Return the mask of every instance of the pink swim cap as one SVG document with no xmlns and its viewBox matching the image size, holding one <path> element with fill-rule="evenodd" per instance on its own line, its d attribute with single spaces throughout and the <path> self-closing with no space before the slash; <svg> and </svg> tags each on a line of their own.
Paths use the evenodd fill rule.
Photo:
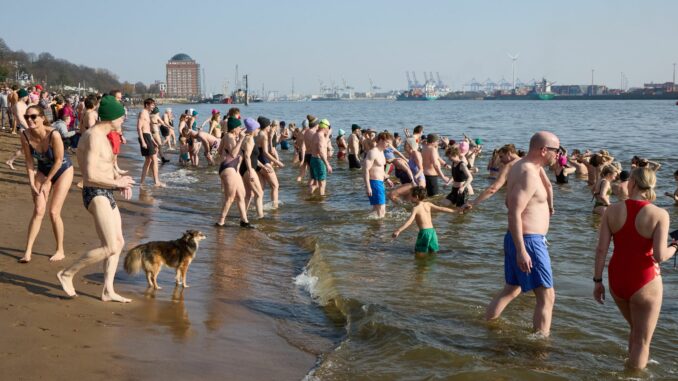
<svg viewBox="0 0 678 381">
<path fill-rule="evenodd" d="M 565 155 L 561 155 L 558 159 L 558 161 L 559 165 L 564 166 L 566 166 L 568 161 L 566 156 Z"/>
<path fill-rule="evenodd" d="M 469 151 L 469 143 L 465 140 L 461 140 L 463 141 L 459 142 L 459 149 L 461 154 L 464 155 Z"/>
</svg>

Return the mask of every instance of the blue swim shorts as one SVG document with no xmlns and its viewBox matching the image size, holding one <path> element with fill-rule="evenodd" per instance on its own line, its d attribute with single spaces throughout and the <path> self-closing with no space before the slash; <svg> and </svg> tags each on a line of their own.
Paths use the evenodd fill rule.
<svg viewBox="0 0 678 381">
<path fill-rule="evenodd" d="M 372 196 L 369 197 L 370 203 L 372 205 L 386 205 L 386 195 L 385 188 L 383 180 L 370 180 L 370 185 L 372 192 Z"/>
<path fill-rule="evenodd" d="M 508 285 L 519 285 L 523 293 L 539 287 L 553 288 L 553 281 L 551 265 L 549 254 L 546 245 L 546 240 L 544 236 L 537 234 L 528 234 L 523 236 L 524 243 L 526 250 L 532 261 L 532 268 L 529 274 L 520 270 L 516 260 L 517 251 L 513 241 L 511 233 L 507 232 L 504 239 L 505 263 L 505 280 Z"/>
</svg>

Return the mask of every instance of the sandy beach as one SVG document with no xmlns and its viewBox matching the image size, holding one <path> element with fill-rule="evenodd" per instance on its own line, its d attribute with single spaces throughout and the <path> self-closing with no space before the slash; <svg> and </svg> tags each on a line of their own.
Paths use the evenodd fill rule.
<svg viewBox="0 0 678 381">
<path fill-rule="evenodd" d="M 55 247 L 49 216 L 45 216 L 30 264 L 17 264 L 25 249 L 26 231 L 33 207 L 23 159 L 18 159 L 13 171 L 3 164 L 0 170 L 0 251 L 0 325 L 3 330 L 3 339 L 0 343 L 0 379 L 102 379 L 168 379 L 291 380 L 303 378 L 315 364 L 316 356 L 297 349 L 276 333 L 275 321 L 268 316 L 252 311 L 243 304 L 249 296 L 242 290 L 229 292 L 229 287 L 221 287 L 219 318 L 218 324 L 209 321 L 209 317 L 194 316 L 189 320 L 185 301 L 190 290 L 174 289 L 166 283 L 161 295 L 147 292 L 136 283 L 116 281 L 116 291 L 135 300 L 129 304 L 104 303 L 99 300 L 103 279 L 100 265 L 87 268 L 76 277 L 75 286 L 79 296 L 74 299 L 66 298 L 56 279 L 56 272 L 99 243 L 90 216 L 83 207 L 79 189 L 74 184 L 81 179 L 76 165 L 76 175 L 62 212 L 65 228 L 66 259 L 60 263 L 50 263 L 48 259 Z M 134 231 L 148 217 L 144 208 L 130 202 L 118 201 L 122 215 L 127 249 L 138 243 Z M 19 138 L 3 132 L 0 136 L 0 157 L 4 161 L 19 145 Z"/>
</svg>

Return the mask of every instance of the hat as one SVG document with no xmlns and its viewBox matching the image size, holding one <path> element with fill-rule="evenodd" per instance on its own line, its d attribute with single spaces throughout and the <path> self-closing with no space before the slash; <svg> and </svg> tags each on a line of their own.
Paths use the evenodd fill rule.
<svg viewBox="0 0 678 381">
<path fill-rule="evenodd" d="M 155 107 L 151 112 L 151 114 L 158 114 L 160 111 L 158 107 Z"/>
<path fill-rule="evenodd" d="M 257 117 L 257 121 L 262 129 L 269 127 L 271 125 L 271 121 L 267 118 L 262 116 Z"/>
<path fill-rule="evenodd" d="M 322 119 L 319 123 L 319 128 L 330 128 L 330 124 L 329 120 L 325 119 Z"/>
<path fill-rule="evenodd" d="M 302 128 L 308 128 L 309 126 L 309 121 L 306 119 L 304 119 L 302 123 Z"/>
<path fill-rule="evenodd" d="M 565 155 L 561 155 L 560 157 L 559 155 L 558 161 L 559 165 L 563 166 L 563 167 L 567 166 L 567 161 L 568 163 L 567 157 Z"/>
<path fill-rule="evenodd" d="M 307 119 L 309 123 L 309 127 L 314 127 L 318 125 L 318 119 L 314 116 L 309 114 L 308 116 L 307 114 Z"/>
<path fill-rule="evenodd" d="M 195 110 L 193 110 L 191 114 L 193 116 L 197 116 L 198 114 L 199 113 Z"/>
<path fill-rule="evenodd" d="M 480 138 L 476 138 L 475 140 L 475 144 L 478 145 L 483 145 L 483 140 Z"/>
<path fill-rule="evenodd" d="M 171 113 L 172 112 L 172 108 L 166 108 L 165 112 L 167 113 Z"/>
<path fill-rule="evenodd" d="M 246 127 L 246 131 L 249 133 L 250 133 L 260 128 L 260 124 L 255 120 L 251 118 L 246 118 L 244 121 L 244 123 Z"/>
<path fill-rule="evenodd" d="M 462 140 L 459 144 L 460 154 L 465 155 L 469 150 L 469 142 L 465 140 Z"/>
<path fill-rule="evenodd" d="M 630 175 L 630 173 L 628 171 L 624 170 L 622 170 L 619 175 L 619 179 L 622 181 L 627 181 L 629 179 Z"/>
<path fill-rule="evenodd" d="M 100 119 L 103 121 L 112 121 L 117 119 L 125 115 L 125 110 L 122 104 L 113 96 L 109 95 L 105 95 L 101 100 L 99 104 L 98 114 Z"/>
<path fill-rule="evenodd" d="M 439 140 L 439 136 L 436 134 L 431 134 L 427 135 L 427 142 L 429 143 L 433 143 Z"/>
<path fill-rule="evenodd" d="M 389 147 L 384 150 L 384 155 L 386 160 L 391 160 L 395 159 L 395 155 L 393 149 L 394 148 Z"/>
<path fill-rule="evenodd" d="M 19 98 L 20 99 L 28 96 L 28 91 L 22 88 L 20 89 L 19 89 L 17 93 Z"/>
<path fill-rule="evenodd" d="M 351 131 L 360 130 L 361 128 L 360 126 L 356 124 L 352 124 L 351 129 L 353 130 Z"/>
<path fill-rule="evenodd" d="M 285 127 L 286 126 L 286 122 L 284 121 L 280 121 L 279 125 L 282 127 Z"/>
<path fill-rule="evenodd" d="M 416 140 L 416 138 L 412 137 L 406 139 L 406 142 L 413 150 L 417 150 L 418 148 L 418 144 Z"/>
<path fill-rule="evenodd" d="M 43 87 L 39 84 L 38 83 L 35 87 L 36 89 L 42 91 L 43 89 Z"/>
<path fill-rule="evenodd" d="M 212 109 L 212 112 L 211 110 L 212 115 L 219 114 L 220 114 L 220 111 L 216 109 Z"/>
<path fill-rule="evenodd" d="M 345 131 L 343 129 L 339 129 L 338 134 L 339 137 L 345 135 Z"/>
<path fill-rule="evenodd" d="M 227 131 L 229 131 L 229 132 L 237 128 L 242 126 L 242 122 L 238 119 L 233 117 L 229 117 L 227 123 Z"/>
</svg>

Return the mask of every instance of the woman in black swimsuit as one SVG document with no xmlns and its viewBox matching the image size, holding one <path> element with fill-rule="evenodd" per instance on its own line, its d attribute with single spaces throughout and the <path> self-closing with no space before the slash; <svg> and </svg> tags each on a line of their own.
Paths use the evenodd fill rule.
<svg viewBox="0 0 678 381">
<path fill-rule="evenodd" d="M 254 136 L 259 132 L 259 123 L 255 120 L 247 117 L 244 121 L 246 132 L 242 145 L 241 154 L 243 158 L 243 163 L 241 163 L 239 172 L 243 179 L 246 190 L 246 202 L 248 209 L 254 195 L 256 204 L 257 214 L 259 218 L 263 218 L 263 190 L 258 177 L 257 173 L 263 165 L 259 161 L 259 150 L 255 142 Z"/>
<path fill-rule="evenodd" d="M 453 184 L 452 190 L 443 202 L 444 205 L 453 205 L 457 207 L 461 207 L 465 204 L 473 177 L 463 156 L 458 146 L 451 146 L 447 148 L 446 153 L 447 157 L 451 160 L 451 178 L 446 185 Z"/>
<path fill-rule="evenodd" d="M 224 195 L 224 200 L 219 221 L 215 223 L 219 226 L 223 226 L 232 203 L 236 201 L 241 216 L 240 227 L 251 227 L 248 220 L 247 215 L 245 195 L 246 193 L 242 178 L 238 172 L 239 167 L 241 164 L 241 147 L 245 137 L 245 133 L 242 127 L 241 121 L 235 118 L 230 118 L 227 123 L 227 133 L 224 133 L 218 149 L 218 155 L 223 159 L 219 169 L 219 174 L 222 184 Z"/>
<path fill-rule="evenodd" d="M 64 146 L 60 134 L 54 129 L 50 128 L 42 108 L 36 105 L 28 107 L 25 116 L 28 127 L 21 135 L 21 143 L 26 162 L 26 166 L 35 207 L 29 224 L 26 249 L 24 255 L 18 262 L 27 263 L 31 260 L 33 244 L 40 230 L 41 223 L 44 215 L 50 193 L 53 194 L 49 212 L 57 245 L 55 254 L 51 257 L 49 261 L 57 261 L 64 258 L 63 238 L 64 228 L 60 213 L 69 189 L 73 179 L 73 170 L 71 162 L 64 152 Z"/>
<path fill-rule="evenodd" d="M 255 139 L 259 153 L 258 159 L 261 166 L 261 170 L 257 171 L 262 188 L 267 184 L 271 190 L 271 202 L 274 209 L 278 209 L 279 182 L 274 169 L 274 165 L 281 168 L 285 166 L 276 156 L 273 151 L 274 145 L 272 137 L 275 133 L 273 127 L 268 119 L 263 117 L 259 117 L 258 121 L 260 125 L 260 131 Z"/>
</svg>

